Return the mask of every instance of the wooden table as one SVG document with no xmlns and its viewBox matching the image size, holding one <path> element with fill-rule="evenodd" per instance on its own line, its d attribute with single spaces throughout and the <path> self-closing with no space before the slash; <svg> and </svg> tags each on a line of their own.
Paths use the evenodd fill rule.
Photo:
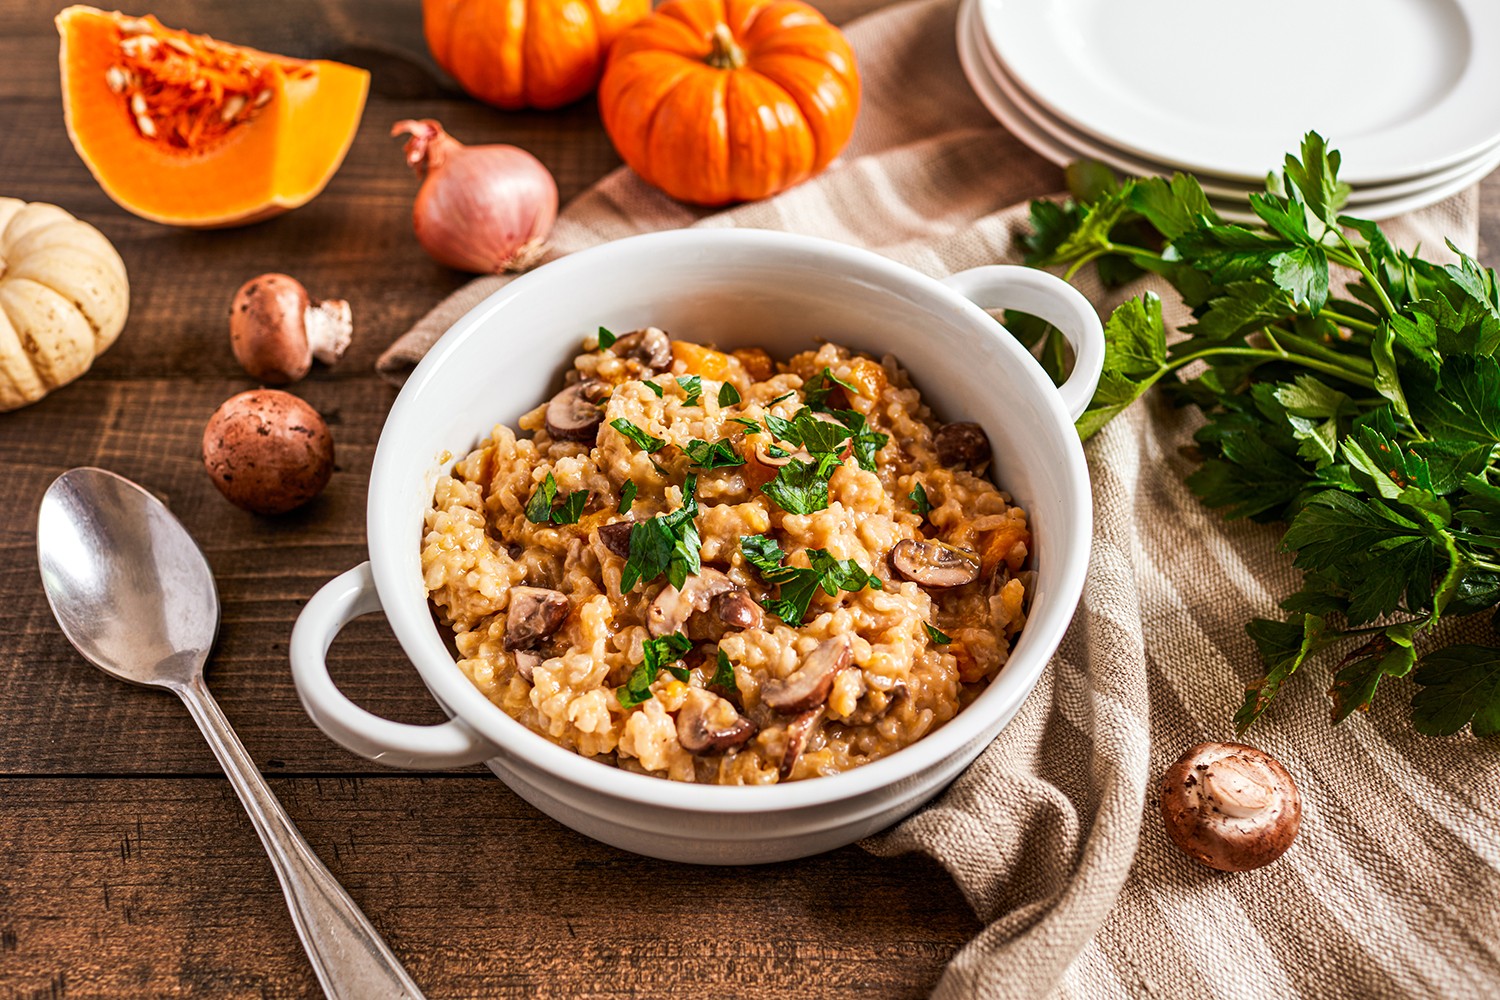
<svg viewBox="0 0 1500 1000">
<path fill-rule="evenodd" d="M 978 923 L 945 873 L 927 858 L 876 859 L 855 848 L 775 867 L 711 870 L 650 861 L 591 842 L 536 812 L 480 768 L 417 776 L 365 762 L 329 742 L 304 716 L 289 678 L 286 643 L 295 615 L 319 584 L 365 557 L 363 519 L 370 458 L 394 391 L 372 371 L 379 351 L 465 278 L 432 263 L 415 244 L 408 219 L 415 186 L 387 129 L 398 118 L 436 116 L 464 141 L 508 140 L 532 149 L 556 172 L 565 200 L 617 164 L 590 102 L 552 114 L 502 114 L 465 100 L 430 69 L 421 42 L 418 0 L 348 0 L 317 4 L 162 0 L 154 8 L 164 21 L 276 52 L 347 59 L 375 71 L 365 121 L 343 168 L 317 201 L 277 220 L 245 229 L 193 234 L 130 217 L 105 198 L 67 142 L 59 102 L 52 5 L 0 0 L 0 195 L 56 202 L 98 226 L 122 251 L 132 279 L 132 314 L 125 334 L 82 381 L 25 410 L 0 416 L 0 968 L 0 995 L 8 997 L 313 996 L 318 991 L 259 843 L 208 749 L 174 697 L 118 684 L 86 665 L 58 633 L 39 586 L 34 554 L 34 516 L 45 485 L 71 465 L 104 465 L 163 496 L 203 546 L 220 586 L 224 621 L 208 678 L 227 715 L 306 837 L 431 996 L 809 995 L 882 998 L 923 995 Z M 338 469 L 326 494 L 304 510 L 276 520 L 234 510 L 214 492 L 198 458 L 201 427 L 221 400 L 251 386 L 227 348 L 226 309 L 239 283 L 267 270 L 292 271 L 316 294 L 349 298 L 359 328 L 349 357 L 294 388 L 326 416 L 338 443 Z M 329 657 L 340 686 L 373 711 L 410 722 L 441 718 L 383 623 L 367 618 L 344 632 Z M 1486 237 L 1500 240 L 1500 180 L 1486 185 Z M 837 19 L 859 0 L 825 5 Z"/>
</svg>

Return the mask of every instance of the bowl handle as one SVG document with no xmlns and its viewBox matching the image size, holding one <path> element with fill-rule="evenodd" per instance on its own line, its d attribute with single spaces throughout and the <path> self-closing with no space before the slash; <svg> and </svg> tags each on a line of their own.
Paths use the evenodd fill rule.
<svg viewBox="0 0 1500 1000">
<path fill-rule="evenodd" d="M 942 282 L 985 310 L 1011 309 L 1037 316 L 1056 327 L 1072 347 L 1075 357 L 1072 372 L 1058 390 L 1066 409 L 1075 421 L 1083 414 L 1095 392 L 1104 361 L 1105 343 L 1102 325 L 1093 305 L 1075 288 L 1060 278 L 1044 271 L 1018 265 L 989 265 L 958 272 Z"/>
<path fill-rule="evenodd" d="M 328 672 L 326 654 L 337 633 L 353 619 L 382 609 L 368 561 L 329 581 L 310 599 L 296 621 L 290 641 L 290 657 L 294 683 L 302 703 L 310 718 L 329 738 L 357 754 L 390 766 L 412 769 L 441 769 L 470 765 L 498 755 L 498 750 L 459 718 L 435 725 L 416 725 L 392 722 L 357 706 L 339 691 Z"/>
</svg>

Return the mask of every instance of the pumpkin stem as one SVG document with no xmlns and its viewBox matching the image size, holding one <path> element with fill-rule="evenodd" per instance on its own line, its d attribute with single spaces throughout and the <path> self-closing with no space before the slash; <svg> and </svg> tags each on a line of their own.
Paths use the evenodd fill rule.
<svg viewBox="0 0 1500 1000">
<path fill-rule="evenodd" d="M 714 28 L 711 45 L 711 50 L 706 61 L 712 67 L 725 70 L 734 70 L 743 67 L 746 61 L 744 50 L 737 44 L 727 24 L 720 22 Z"/>
</svg>

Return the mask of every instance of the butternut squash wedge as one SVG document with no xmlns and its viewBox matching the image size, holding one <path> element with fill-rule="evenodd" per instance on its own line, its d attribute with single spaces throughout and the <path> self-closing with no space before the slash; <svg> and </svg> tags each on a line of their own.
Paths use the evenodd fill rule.
<svg viewBox="0 0 1500 1000">
<path fill-rule="evenodd" d="M 154 16 L 134 17 L 73 5 L 57 15 L 65 121 L 75 148 L 107 194 L 129 212 L 160 223 L 197 228 L 234 226 L 258 221 L 304 204 L 322 190 L 341 163 L 358 128 L 370 77 L 365 70 L 333 62 L 291 59 L 164 27 Z"/>
</svg>

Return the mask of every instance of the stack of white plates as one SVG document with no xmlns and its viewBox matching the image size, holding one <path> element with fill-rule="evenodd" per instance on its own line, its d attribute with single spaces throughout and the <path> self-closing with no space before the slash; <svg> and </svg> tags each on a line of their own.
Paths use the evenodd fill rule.
<svg viewBox="0 0 1500 1000">
<path fill-rule="evenodd" d="M 1194 173 L 1223 216 L 1248 218 L 1247 194 L 1263 189 L 1267 172 L 1281 169 L 1284 153 L 1297 151 L 1304 131 L 1317 130 L 1342 154 L 1341 179 L 1352 185 L 1347 213 L 1379 220 L 1427 206 L 1476 183 L 1500 164 L 1500 0 L 1051 0 L 962 0 L 956 37 L 964 72 L 980 99 L 1004 126 L 1034 150 L 1061 166 L 1079 159 L 1097 159 L 1130 176 Z"/>
</svg>

